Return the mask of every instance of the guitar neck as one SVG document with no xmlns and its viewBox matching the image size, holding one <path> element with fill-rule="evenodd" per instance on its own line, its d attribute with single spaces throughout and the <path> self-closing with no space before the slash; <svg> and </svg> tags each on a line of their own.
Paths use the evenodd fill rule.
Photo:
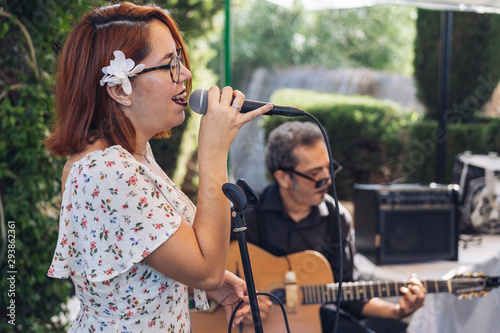
<svg viewBox="0 0 500 333">
<path fill-rule="evenodd" d="M 342 301 L 351 301 L 369 299 L 375 297 L 389 297 L 401 295 L 400 288 L 404 286 L 408 286 L 409 281 L 370 281 L 368 282 L 346 282 L 342 284 Z M 337 298 L 338 284 L 301 286 L 303 297 L 303 305 L 335 302 Z M 429 293 L 452 292 L 452 287 L 449 280 L 428 280 L 422 282 Z"/>
</svg>

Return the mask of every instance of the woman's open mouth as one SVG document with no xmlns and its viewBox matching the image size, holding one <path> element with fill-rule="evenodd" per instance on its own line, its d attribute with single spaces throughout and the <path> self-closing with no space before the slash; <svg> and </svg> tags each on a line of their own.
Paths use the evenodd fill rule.
<svg viewBox="0 0 500 333">
<path fill-rule="evenodd" d="M 187 94 L 185 90 L 184 89 L 181 93 L 173 97 L 172 100 L 173 101 L 177 104 L 185 107 L 188 105 L 186 97 L 187 97 Z"/>
</svg>

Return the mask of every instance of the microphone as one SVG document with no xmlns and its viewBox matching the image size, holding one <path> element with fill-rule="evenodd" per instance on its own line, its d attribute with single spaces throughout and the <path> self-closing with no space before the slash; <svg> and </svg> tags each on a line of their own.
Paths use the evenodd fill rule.
<svg viewBox="0 0 500 333">
<path fill-rule="evenodd" d="M 192 92 L 189 98 L 189 105 L 193 111 L 199 114 L 203 115 L 207 113 L 208 101 L 208 90 L 201 88 Z M 286 106 L 274 105 L 272 109 L 263 115 L 276 115 L 290 117 L 302 116 L 306 112 L 297 108 Z M 269 103 L 266 102 L 254 101 L 250 100 L 245 100 L 241 108 L 240 112 L 243 113 L 249 112 Z"/>
</svg>

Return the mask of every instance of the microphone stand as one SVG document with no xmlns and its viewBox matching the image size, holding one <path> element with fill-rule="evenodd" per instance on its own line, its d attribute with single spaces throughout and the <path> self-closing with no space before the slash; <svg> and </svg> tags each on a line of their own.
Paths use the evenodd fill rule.
<svg viewBox="0 0 500 333">
<path fill-rule="evenodd" d="M 263 333 L 263 329 L 260 314 L 257 297 L 248 250 L 245 232 L 247 228 L 243 212 L 242 212 L 247 206 L 247 196 L 250 196 L 250 201 L 255 200 L 255 196 L 258 203 L 258 197 L 248 185 L 241 179 L 237 182 L 239 186 L 229 183 L 223 184 L 223 192 L 233 204 L 231 211 L 231 222 L 234 227 L 233 230 L 237 237 L 244 274 L 248 292 L 254 327 L 256 333 Z M 244 190 L 241 186 L 245 186 Z"/>
<path fill-rule="evenodd" d="M 243 213 L 233 208 L 231 215 L 235 227 L 232 231 L 236 234 L 239 245 L 240 253 L 249 297 L 255 331 L 257 333 L 261 333 L 263 332 L 259 308 L 256 293 L 248 250 L 245 231 L 247 228 Z"/>
</svg>

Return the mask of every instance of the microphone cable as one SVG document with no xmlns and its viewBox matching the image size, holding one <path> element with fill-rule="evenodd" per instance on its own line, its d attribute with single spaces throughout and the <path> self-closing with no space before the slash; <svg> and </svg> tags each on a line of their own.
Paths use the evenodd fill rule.
<svg viewBox="0 0 500 333">
<path fill-rule="evenodd" d="M 283 304 L 279 298 L 275 295 L 271 293 L 263 292 L 257 292 L 256 295 L 258 296 L 263 295 L 268 296 L 275 300 L 277 304 L 279 304 L 281 308 L 286 327 L 287 333 L 290 333 L 290 329 L 287 316 L 286 311 Z M 243 300 L 240 300 L 236 306 L 233 310 L 229 323 L 228 329 L 228 333 L 231 333 L 233 321 L 237 310 L 239 309 L 244 302 Z"/>
<path fill-rule="evenodd" d="M 336 213 L 337 219 L 338 235 L 339 249 L 339 270 L 338 287 L 336 301 L 336 309 L 334 329 L 333 332 L 336 333 L 338 329 L 338 325 L 340 310 L 340 302 L 342 295 L 343 269 L 343 244 L 341 223 L 339 205 L 335 184 L 335 175 L 333 167 L 333 159 L 330 144 L 326 133 L 323 127 L 319 121 L 311 114 L 307 112 L 304 112 L 304 116 L 311 118 L 316 124 L 322 132 L 327 149 L 329 158 L 330 166 L 330 171 L 332 183 L 332 195 L 334 199 Z"/>
</svg>

